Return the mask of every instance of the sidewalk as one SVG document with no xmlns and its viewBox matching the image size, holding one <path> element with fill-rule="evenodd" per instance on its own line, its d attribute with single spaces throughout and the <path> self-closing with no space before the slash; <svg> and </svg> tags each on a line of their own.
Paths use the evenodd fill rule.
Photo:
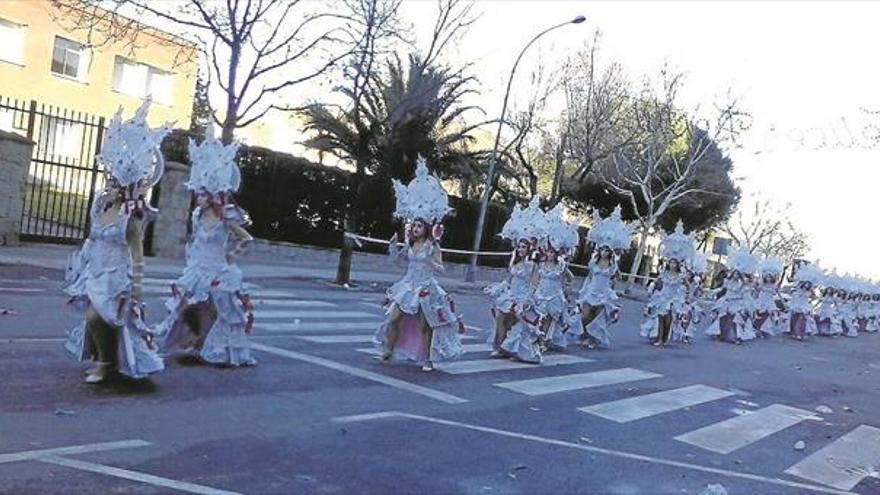
<svg viewBox="0 0 880 495">
<path fill-rule="evenodd" d="M 269 259 L 245 255 L 237 261 L 247 279 L 263 279 L 267 278 L 312 280 L 328 282 L 335 281 L 337 268 L 335 264 L 311 262 L 307 263 L 285 259 L 273 258 Z M 69 256 L 74 252 L 76 246 L 35 243 L 30 243 L 15 247 L 0 247 L 0 264 L 29 266 L 64 271 L 67 266 Z M 383 260 L 375 263 L 374 269 L 364 269 L 357 266 L 363 263 L 353 263 L 351 275 L 353 285 L 364 286 L 371 284 L 389 285 L 399 280 L 405 271 L 404 267 Z M 147 276 L 178 277 L 182 272 L 185 264 L 183 259 L 177 259 L 158 257 L 147 257 L 145 272 Z M 473 283 L 464 282 L 461 278 L 450 276 L 440 276 L 441 284 L 448 289 L 479 292 L 493 280 Z"/>
<path fill-rule="evenodd" d="M 248 279 L 264 279 L 268 278 L 310 280 L 331 283 L 335 281 L 337 268 L 336 263 L 327 260 L 319 261 L 312 259 L 295 259 L 246 255 L 237 262 Z M 29 243 L 16 247 L 0 247 L 0 264 L 30 266 L 65 271 L 70 254 L 74 251 L 75 246 L 35 243 Z M 395 264 L 384 258 L 361 257 L 352 263 L 351 279 L 353 285 L 369 290 L 377 285 L 381 289 L 399 280 L 405 272 L 405 267 Z M 479 294 L 485 286 L 502 279 L 506 275 L 505 270 L 494 268 L 480 268 L 477 282 L 471 283 L 463 281 L 464 265 L 449 263 L 445 274 L 438 277 L 442 286 L 451 291 Z M 185 260 L 159 257 L 147 257 L 145 273 L 149 276 L 175 278 L 181 275 Z M 630 295 L 619 294 L 624 298 L 645 302 L 646 296 L 639 287 Z M 574 287 L 580 287 L 582 280 L 579 276 L 574 283 Z"/>
</svg>

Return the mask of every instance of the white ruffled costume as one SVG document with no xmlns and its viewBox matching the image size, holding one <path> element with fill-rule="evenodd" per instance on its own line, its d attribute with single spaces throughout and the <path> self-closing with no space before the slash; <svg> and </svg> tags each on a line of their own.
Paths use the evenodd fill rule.
<svg viewBox="0 0 880 495">
<path fill-rule="evenodd" d="M 676 273 L 666 270 L 662 271 L 652 292 L 645 310 L 645 318 L 640 326 L 640 334 L 643 338 L 660 341 L 660 318 L 664 316 L 672 316 L 667 341 L 682 339 L 688 332 L 688 325 L 691 319 L 691 309 L 688 303 L 688 286 L 687 282 L 686 263 L 692 259 L 694 254 L 694 241 L 692 236 L 684 233 L 683 223 L 679 220 L 673 233 L 666 236 L 660 244 L 660 256 L 665 259 L 676 259 L 679 263 L 680 271 Z"/>
<path fill-rule="evenodd" d="M 534 296 L 536 311 L 542 322 L 550 322 L 544 337 L 548 349 L 561 351 L 566 349 L 570 340 L 579 341 L 583 333 L 582 320 L 575 304 L 570 303 L 565 292 L 565 284 L 570 274 L 567 261 L 559 259 L 554 262 L 544 261 L 540 263 L 538 269 L 539 279 Z M 544 241 L 551 249 L 570 250 L 576 248 L 580 241 L 577 227 L 563 219 L 561 204 L 545 213 L 544 232 L 545 237 Z"/>
<path fill-rule="evenodd" d="M 789 287 L 790 296 L 784 329 L 793 338 L 802 339 L 809 335 L 818 334 L 813 308 L 813 292 L 815 288 L 824 278 L 823 273 L 815 265 L 809 264 L 799 268 L 794 275 L 795 284 Z"/>
<path fill-rule="evenodd" d="M 102 363 L 131 378 L 141 378 L 164 369 L 164 363 L 148 341 L 150 332 L 142 320 L 143 308 L 132 299 L 135 273 L 131 250 L 127 238 L 128 229 L 141 229 L 155 218 L 156 211 L 143 204 L 137 196 L 157 184 L 164 171 L 164 161 L 158 147 L 171 129 L 167 126 L 151 130 L 145 120 L 151 102 L 148 97 L 133 118 L 123 123 L 120 109 L 111 121 L 98 159 L 104 166 L 107 177 L 105 189 L 95 202 L 90 213 L 91 226 L 88 238 L 80 249 L 72 255 L 67 269 L 65 290 L 75 308 L 85 311 L 91 307 L 115 333 L 115 355 L 111 363 Z M 98 345 L 92 335 L 88 323 L 84 321 L 69 331 L 65 348 L 79 360 L 98 360 Z M 117 217 L 108 223 L 102 225 L 101 216 L 109 196 L 120 194 L 125 199 Z"/>
<path fill-rule="evenodd" d="M 247 334 L 253 323 L 250 300 L 243 284 L 243 275 L 238 266 L 227 260 L 227 247 L 233 226 L 246 227 L 251 223 L 246 213 L 235 205 L 223 204 L 220 216 L 213 225 L 207 226 L 204 221 L 202 208 L 197 206 L 191 215 L 193 234 L 186 247 L 186 266 L 182 276 L 172 284 L 172 297 L 167 300 L 165 305 L 169 312 L 155 332 L 164 336 L 162 351 L 169 354 L 181 351 L 197 353 L 202 360 L 212 364 L 236 366 L 247 366 L 256 364 Z M 224 145 L 213 135 L 213 127 L 209 126 L 202 145 L 196 145 L 191 139 L 189 146 L 192 168 L 187 186 L 191 191 L 208 193 L 214 198 L 236 192 L 240 186 L 240 172 L 234 160 L 238 148 L 236 144 Z M 192 328 L 184 315 L 188 311 L 193 311 L 197 328 Z"/>
<path fill-rule="evenodd" d="M 717 337 L 726 342 L 739 342 L 753 340 L 756 336 L 750 320 L 751 316 L 754 312 L 754 299 L 751 294 L 752 286 L 744 281 L 742 277 L 753 274 L 757 266 L 757 260 L 744 249 L 738 249 L 731 252 L 728 258 L 729 272 L 723 283 L 724 293 L 716 302 L 713 308 L 714 317 L 705 333 L 710 336 Z M 731 275 L 739 272 L 740 279 Z"/>
<path fill-rule="evenodd" d="M 440 248 L 436 240 L 427 239 L 418 250 L 411 246 L 401 247 L 392 243 L 389 247 L 389 253 L 394 260 L 399 260 L 405 255 L 407 271 L 403 278 L 387 290 L 387 313 L 389 317 L 380 325 L 372 340 L 380 352 L 392 351 L 392 358 L 434 362 L 448 361 L 459 357 L 464 353 L 460 335 L 464 330 L 464 323 L 456 312 L 453 299 L 440 285 L 435 276 L 443 267 L 436 262 Z M 395 216 L 407 220 L 422 219 L 429 222 L 439 222 L 449 213 L 448 198 L 439 181 L 429 174 L 425 159 L 420 156 L 417 162 L 416 176 L 410 184 L 406 186 L 395 180 L 394 185 L 397 204 Z M 393 349 L 388 349 L 388 335 L 391 324 L 390 316 L 395 307 L 404 315 L 397 323 L 399 332 Z M 425 342 L 426 335 L 421 329 L 421 317 L 431 330 L 431 342 Z"/>
<path fill-rule="evenodd" d="M 599 251 L 604 247 L 615 253 L 629 247 L 631 228 L 621 219 L 621 209 L 618 205 L 607 219 L 595 218 L 587 237 L 595 246 L 596 252 L 588 265 L 589 271 L 578 296 L 577 304 L 598 309 L 598 314 L 583 328 L 587 335 L 595 341 L 598 346 L 608 348 L 612 347 L 610 327 L 617 319 L 621 310 L 617 295 L 613 288 L 613 279 L 619 270 L 617 256 L 613 253 L 609 265 L 602 267 L 599 263 Z"/>
</svg>

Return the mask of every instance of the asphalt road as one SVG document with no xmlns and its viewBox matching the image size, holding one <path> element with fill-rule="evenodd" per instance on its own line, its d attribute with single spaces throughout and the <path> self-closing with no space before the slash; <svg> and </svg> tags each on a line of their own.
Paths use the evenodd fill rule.
<svg viewBox="0 0 880 495">
<path fill-rule="evenodd" d="M 545 365 L 533 366 L 488 359 L 481 330 L 490 326 L 486 303 L 479 294 L 458 294 L 458 305 L 470 328 L 466 358 L 428 375 L 413 365 L 380 363 L 369 351 L 368 337 L 381 317 L 381 293 L 369 290 L 344 291 L 319 282 L 270 279 L 252 280 L 258 305 L 255 335 L 259 365 L 251 369 L 219 369 L 188 361 L 169 360 L 167 371 L 139 383 L 120 379 L 99 387 L 82 384 L 81 367 L 61 350 L 64 331 L 78 321 L 78 315 L 64 308 L 59 272 L 0 266 L 0 307 L 13 310 L 0 318 L 0 494 L 142 493 L 351 494 L 534 494 L 538 493 L 699 494 L 710 484 L 722 484 L 729 494 L 880 493 L 880 335 L 863 335 L 855 339 L 814 338 L 804 344 L 780 338 L 737 346 L 699 339 L 692 345 L 657 350 L 638 339 L 639 303 L 626 302 L 623 320 L 615 327 L 615 349 L 595 351 L 576 349 L 548 356 Z M 165 281 L 157 278 L 149 283 L 150 320 L 161 318 Z"/>
</svg>

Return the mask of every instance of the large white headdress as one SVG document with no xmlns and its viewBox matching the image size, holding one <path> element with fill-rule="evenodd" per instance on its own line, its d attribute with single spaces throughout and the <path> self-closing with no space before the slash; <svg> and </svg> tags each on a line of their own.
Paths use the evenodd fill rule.
<svg viewBox="0 0 880 495">
<path fill-rule="evenodd" d="M 774 256 L 765 256 L 761 261 L 759 265 L 759 270 L 762 275 L 772 275 L 777 277 L 781 274 L 784 269 L 784 263 L 778 258 Z"/>
<path fill-rule="evenodd" d="M 126 188 L 131 192 L 137 187 L 149 188 L 157 184 L 164 171 L 164 160 L 159 147 L 163 140 L 172 130 L 168 124 L 154 130 L 150 129 L 146 121 L 147 114 L 151 100 L 147 97 L 132 119 L 122 123 L 122 107 L 114 116 L 106 132 L 101 151 L 97 158 L 111 178 L 110 185 Z"/>
<path fill-rule="evenodd" d="M 676 259 L 683 263 L 690 260 L 695 250 L 693 237 L 689 234 L 685 234 L 682 221 L 678 220 L 674 232 L 666 236 L 660 243 L 660 256 L 664 258 L 671 258 Z"/>
<path fill-rule="evenodd" d="M 441 220 L 451 211 L 448 200 L 448 196 L 437 178 L 429 174 L 426 161 L 420 154 L 416 166 L 416 177 L 407 185 L 403 185 L 399 180 L 392 180 L 396 199 L 395 217 L 409 220 L 420 218 L 435 223 Z"/>
<path fill-rule="evenodd" d="M 692 256 L 690 262 L 690 269 L 694 272 L 700 274 L 706 273 L 708 266 L 708 260 L 706 254 L 701 252 L 695 251 Z"/>
<path fill-rule="evenodd" d="M 522 208 L 518 205 L 515 206 L 510 217 L 504 225 L 499 235 L 504 238 L 515 242 L 524 239 L 529 240 L 533 238 L 540 239 L 544 236 L 545 218 L 543 213 L 540 208 L 540 198 L 536 194 L 531 200 L 527 208 Z"/>
<path fill-rule="evenodd" d="M 578 246 L 580 239 L 578 231 L 575 225 L 564 220 L 563 216 L 562 205 L 560 204 L 555 207 L 544 214 L 545 222 L 545 237 L 552 247 L 556 249 L 570 249 Z"/>
<path fill-rule="evenodd" d="M 728 270 L 737 271 L 744 274 L 752 274 L 756 272 L 758 267 L 758 259 L 747 250 L 741 247 L 739 247 L 729 252 L 727 259 Z"/>
<path fill-rule="evenodd" d="M 591 242 L 595 243 L 598 248 L 604 246 L 615 250 L 624 250 L 630 246 L 630 239 L 632 232 L 630 228 L 621 218 L 621 209 L 618 205 L 609 217 L 603 219 L 599 219 L 588 232 L 587 239 Z"/>
<path fill-rule="evenodd" d="M 190 176 L 189 180 L 186 184 L 187 188 L 194 191 L 203 190 L 211 194 L 226 193 L 234 193 L 239 189 L 241 181 L 240 171 L 235 162 L 235 157 L 240 145 L 236 144 L 225 145 L 215 137 L 213 126 L 209 125 L 206 130 L 206 137 L 199 146 L 190 138 L 188 146 L 191 165 Z"/>
<path fill-rule="evenodd" d="M 806 264 L 797 269 L 793 277 L 796 282 L 809 282 L 815 286 L 822 282 L 824 278 L 823 271 L 813 264 Z"/>
</svg>

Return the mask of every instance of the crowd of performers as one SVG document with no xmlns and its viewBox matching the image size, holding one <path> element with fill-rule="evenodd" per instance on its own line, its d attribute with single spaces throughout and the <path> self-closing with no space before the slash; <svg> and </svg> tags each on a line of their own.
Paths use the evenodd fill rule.
<svg viewBox="0 0 880 495">
<path fill-rule="evenodd" d="M 247 214 L 232 202 L 232 195 L 240 186 L 239 170 L 234 161 L 237 146 L 223 144 L 213 136 L 210 125 L 206 139 L 199 145 L 190 140 L 189 149 L 191 172 L 187 186 L 196 201 L 192 216 L 193 235 L 186 247 L 186 266 L 181 277 L 169 288 L 172 295 L 167 301 L 168 317 L 155 326 L 145 324 L 143 297 L 144 254 L 143 241 L 145 227 L 159 213 L 144 200 L 150 189 L 157 184 L 164 171 L 164 163 L 159 146 L 170 130 L 167 126 L 151 130 L 146 120 L 150 103 L 147 99 L 132 119 L 122 122 L 121 109 L 110 123 L 98 159 L 106 173 L 105 186 L 91 208 L 89 236 L 82 247 L 71 256 L 66 275 L 66 291 L 73 306 L 84 312 L 84 320 L 69 331 L 65 346 L 77 359 L 92 362 L 93 366 L 85 372 L 85 381 L 90 384 L 101 383 L 114 372 L 133 378 L 140 378 L 164 370 L 164 356 L 180 353 L 193 355 L 209 363 L 232 366 L 255 365 L 247 336 L 253 323 L 252 307 L 243 285 L 242 273 L 233 261 L 251 238 L 245 229 L 249 222 Z"/>
<path fill-rule="evenodd" d="M 84 319 L 70 330 L 65 346 L 77 359 L 94 363 L 85 376 L 86 383 L 101 383 L 113 372 L 139 379 L 164 369 L 164 356 L 189 355 L 213 364 L 232 367 L 255 365 L 248 336 L 254 323 L 253 308 L 235 260 L 250 240 L 248 215 L 231 200 L 241 181 L 235 160 L 237 145 L 225 145 L 214 137 L 211 126 L 201 144 L 189 141 L 190 177 L 186 185 L 193 197 L 192 234 L 185 251 L 186 264 L 181 277 L 170 286 L 166 317 L 154 326 L 145 324 L 143 299 L 144 229 L 159 213 L 144 200 L 163 174 L 164 162 L 159 147 L 170 128 L 151 129 L 146 122 L 149 100 L 125 123 L 118 112 L 112 120 L 98 158 L 106 173 L 105 187 L 92 206 L 88 239 L 70 259 L 65 286 L 71 305 L 84 312 Z M 800 341 L 811 335 L 850 336 L 880 330 L 880 288 L 861 280 L 824 273 L 811 264 L 796 270 L 791 283 L 782 288 L 783 263 L 771 257 L 761 259 L 741 249 L 731 253 L 716 289 L 703 289 L 708 264 L 680 223 L 660 244 L 661 272 L 652 284 L 640 331 L 656 346 L 691 341 L 699 331 L 724 342 L 738 343 L 785 333 Z M 535 196 L 526 208 L 516 206 L 500 235 L 513 243 L 506 280 L 486 288 L 494 325 L 488 336 L 492 357 L 540 364 L 545 353 L 563 351 L 570 345 L 611 348 L 611 327 L 620 319 L 621 309 L 614 287 L 620 253 L 630 247 L 631 229 L 622 219 L 619 206 L 606 218 L 595 216 L 586 239 L 592 251 L 582 288 L 572 298 L 570 262 L 581 241 L 576 225 L 565 220 L 560 206 L 544 212 Z M 429 173 L 425 159 L 418 157 L 415 177 L 407 186 L 395 180 L 396 217 L 405 223 L 403 243 L 395 235 L 389 243 L 389 255 L 407 267 L 404 277 L 387 290 L 386 316 L 373 337 L 382 360 L 409 360 L 419 363 L 424 371 L 433 371 L 436 363 L 454 359 L 465 353 L 460 339 L 466 328 L 451 296 L 441 287 L 443 220 L 450 211 L 448 197 L 438 179 Z"/>
</svg>

